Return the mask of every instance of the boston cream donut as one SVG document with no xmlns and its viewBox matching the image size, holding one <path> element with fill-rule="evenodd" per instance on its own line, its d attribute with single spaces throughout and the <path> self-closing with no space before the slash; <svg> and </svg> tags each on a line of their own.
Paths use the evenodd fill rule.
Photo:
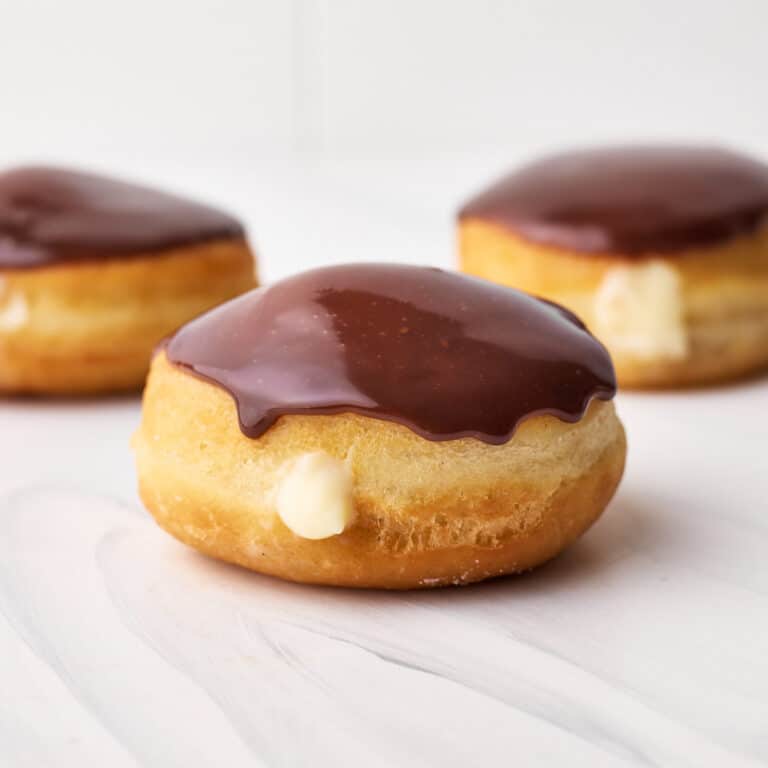
<svg viewBox="0 0 768 768">
<path fill-rule="evenodd" d="M 152 350 L 159 340 L 192 317 L 255 286 L 253 259 L 239 222 L 220 211 L 158 191 L 107 178 L 59 169 L 34 167 L 0 172 L 0 392 L 78 394 L 134 389 L 143 385 Z"/>
<path fill-rule="evenodd" d="M 703 383 L 743 375 L 768 366 L 768 165 L 719 148 L 658 146 L 598 149 L 551 156 L 514 172 L 466 204 L 459 214 L 460 261 L 464 271 L 549 298 L 574 310 L 611 351 L 620 384 L 632 387 L 672 386 Z"/>
<path fill-rule="evenodd" d="M 358 265 L 316 269 L 238 298 L 184 326 L 154 358 L 145 394 L 142 424 L 134 440 L 141 497 L 160 525 L 177 538 L 209 555 L 290 580 L 357 587 L 407 588 L 465 583 L 532 568 L 557 554 L 595 522 L 612 496 L 623 471 L 625 435 L 613 409 L 614 373 L 608 353 L 571 313 L 552 304 L 488 282 L 435 269 L 385 265 Z"/>
</svg>

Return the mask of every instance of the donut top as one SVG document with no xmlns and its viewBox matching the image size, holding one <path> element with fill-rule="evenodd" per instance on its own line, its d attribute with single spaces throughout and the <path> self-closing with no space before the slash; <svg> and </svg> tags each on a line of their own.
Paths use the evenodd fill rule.
<svg viewBox="0 0 768 768">
<path fill-rule="evenodd" d="M 615 393 L 615 377 L 609 354 L 574 315 L 559 306 L 485 281 L 437 269 L 379 264 L 336 266 L 309 271 L 244 295 L 186 324 L 166 345 L 167 358 L 174 364 L 227 390 L 236 401 L 241 429 L 248 437 L 260 437 L 282 415 L 352 412 L 403 424 L 426 439 L 438 441 L 470 436 L 494 445 L 506 442 L 523 418 L 548 413 L 571 423 L 580 419 L 592 397 L 610 399 Z"/>
<path fill-rule="evenodd" d="M 501 224 L 528 241 L 585 253 L 613 253 L 628 256 L 679 252 L 692 247 L 710 245 L 754 231 L 768 213 L 768 165 L 730 151 L 713 147 L 637 146 L 577 151 L 549 156 L 513 172 L 466 204 L 459 214 L 460 218 L 477 218 Z"/>
<path fill-rule="evenodd" d="M 0 267 L 26 268 L 66 261 L 89 260 L 150 252 L 214 239 L 243 236 L 242 227 L 235 219 L 218 210 L 156 190 L 100 176 L 57 168 L 25 167 L 0 173 Z"/>
</svg>

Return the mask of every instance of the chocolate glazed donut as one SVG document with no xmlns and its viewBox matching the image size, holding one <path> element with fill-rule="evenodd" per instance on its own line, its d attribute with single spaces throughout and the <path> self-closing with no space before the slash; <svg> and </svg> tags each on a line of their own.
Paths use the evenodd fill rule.
<svg viewBox="0 0 768 768">
<path fill-rule="evenodd" d="M 385 265 L 353 265 L 314 270 L 238 298 L 183 327 L 156 355 L 145 395 L 143 421 L 135 440 L 141 496 L 162 527 L 205 553 L 288 579 L 330 584 L 403 588 L 467 582 L 530 568 L 559 552 L 600 516 L 622 474 L 625 451 L 624 434 L 611 403 L 616 384 L 609 355 L 573 314 L 547 302 L 482 281 L 435 269 Z"/>
<path fill-rule="evenodd" d="M 664 387 L 706 383 L 745 375 L 768 366 L 768 165 L 729 150 L 712 147 L 636 146 L 574 151 L 543 158 L 504 177 L 464 205 L 459 214 L 460 259 L 463 271 L 550 298 L 576 311 L 611 351 L 623 387 Z"/>
<path fill-rule="evenodd" d="M 193 201 L 114 179 L 56 168 L 30 167 L 0 173 L 0 391 L 17 393 L 85 394 L 137 388 L 143 383 L 152 349 L 159 339 L 195 315 L 254 286 L 255 271 L 242 226 L 228 214 Z"/>
</svg>

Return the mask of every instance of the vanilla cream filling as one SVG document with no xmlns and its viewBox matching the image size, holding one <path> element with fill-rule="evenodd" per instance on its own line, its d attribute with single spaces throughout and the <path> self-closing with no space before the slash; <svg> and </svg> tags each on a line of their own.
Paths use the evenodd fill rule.
<svg viewBox="0 0 768 768">
<path fill-rule="evenodd" d="M 2 279 L 0 277 L 0 331 L 12 331 L 20 328 L 27 324 L 29 317 L 29 311 L 26 299 L 22 293 L 18 291 L 9 290 Z"/>
<path fill-rule="evenodd" d="M 683 359 L 689 350 L 685 323 L 681 280 L 677 270 L 659 259 L 642 263 L 613 267 L 605 275 L 597 291 L 594 302 L 594 333 L 612 350 L 633 355 L 639 358 L 654 358 Z"/>
<path fill-rule="evenodd" d="M 345 463 L 324 452 L 303 453 L 289 463 L 281 480 L 276 495 L 276 506 L 279 517 L 288 528 L 298 536 L 308 539 L 323 539 L 342 533 L 354 519 L 354 510 L 352 494 L 353 486 L 351 472 Z"/>
</svg>

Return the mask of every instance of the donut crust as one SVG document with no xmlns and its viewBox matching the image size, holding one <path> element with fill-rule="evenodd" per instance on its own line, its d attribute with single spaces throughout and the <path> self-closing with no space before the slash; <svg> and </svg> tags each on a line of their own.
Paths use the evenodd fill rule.
<svg viewBox="0 0 768 768">
<path fill-rule="evenodd" d="M 638 356 L 603 339 L 611 352 L 620 386 L 628 388 L 668 388 L 709 384 L 743 377 L 768 368 L 768 227 L 767 223 L 752 234 L 736 238 L 715 247 L 701 248 L 671 255 L 649 253 L 646 258 L 660 261 L 675 270 L 680 279 L 684 327 L 689 343 L 686 355 L 678 359 L 665 356 Z M 586 254 L 566 251 L 525 241 L 503 226 L 470 217 L 458 221 L 460 269 L 469 274 L 521 289 L 564 305 L 579 315 L 596 334 L 601 335 L 595 323 L 594 301 L 599 287 L 606 274 L 615 267 L 642 263 L 641 259 L 620 254 Z"/>
<path fill-rule="evenodd" d="M 623 472 L 626 449 L 624 432 L 611 402 L 594 400 L 579 423 L 569 424 L 547 415 L 525 419 L 509 442 L 498 447 L 470 438 L 439 442 L 427 441 L 400 424 L 353 414 L 284 416 L 262 436 L 253 440 L 240 432 L 234 401 L 225 391 L 170 364 L 162 351 L 154 359 L 145 392 L 142 421 L 134 441 L 141 498 L 160 526 L 181 541 L 210 556 L 288 580 L 341 586 L 401 589 L 470 583 L 495 576 L 525 571 L 552 558 L 584 532 L 598 518 L 613 495 Z M 319 450 L 346 462 L 352 473 L 355 522 L 341 534 L 320 540 L 302 539 L 286 527 L 275 512 L 274 497 L 282 468 L 299 454 Z"/>
<path fill-rule="evenodd" d="M 0 392 L 11 394 L 83 395 L 136 390 L 143 385 L 154 346 L 164 337 L 200 313 L 255 286 L 254 256 L 243 238 L 213 241 L 159 252 L 22 269 L 0 269 Z"/>
</svg>

